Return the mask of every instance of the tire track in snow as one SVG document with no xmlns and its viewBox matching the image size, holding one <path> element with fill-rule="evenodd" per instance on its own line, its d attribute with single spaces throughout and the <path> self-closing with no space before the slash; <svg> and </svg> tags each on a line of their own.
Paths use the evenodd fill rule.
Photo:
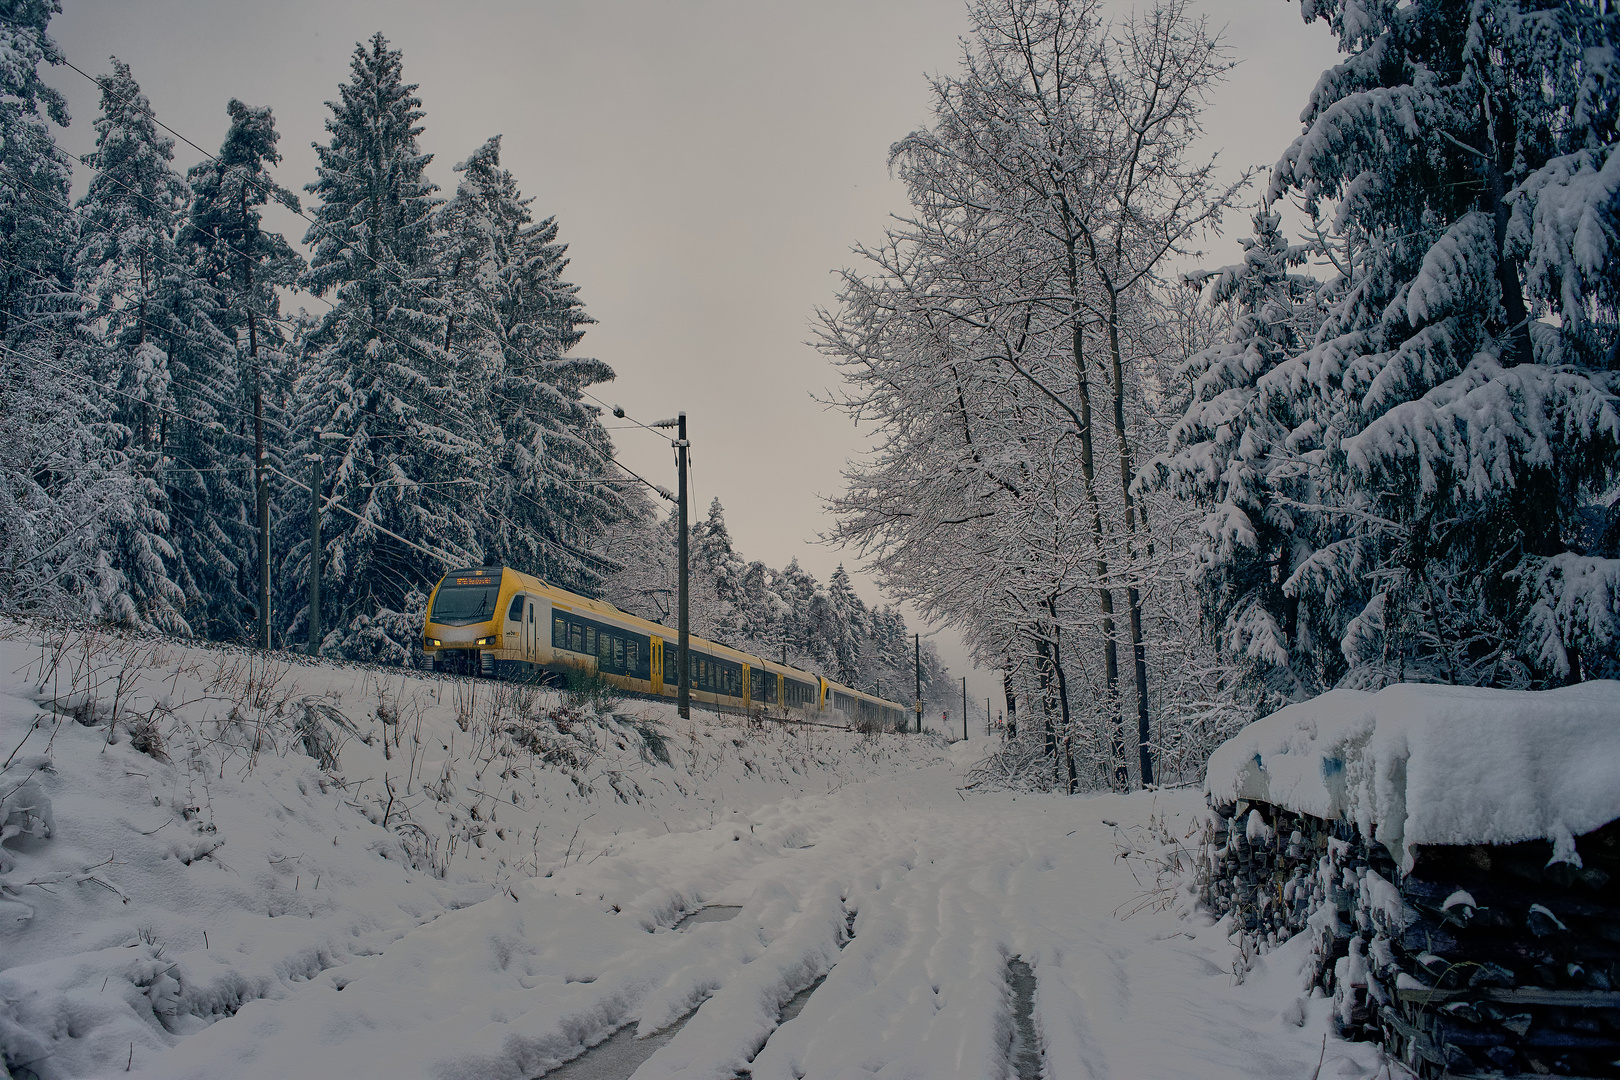
<svg viewBox="0 0 1620 1080">
<path fill-rule="evenodd" d="M 1151 804 L 1139 796 L 957 798 L 952 776 L 853 785 L 834 796 L 795 800 L 701 833 L 629 838 L 610 856 L 516 888 L 513 896 L 448 916 L 395 944 L 341 994 L 319 986 L 245 1013 L 182 1044 L 164 1077 L 378 1075 L 381 1059 L 401 1066 L 387 1075 L 436 1080 L 526 1080 L 628 1024 L 649 1032 L 691 1017 L 635 1074 L 635 1080 L 731 1080 L 744 1068 L 753 1080 L 832 1080 L 836 1077 L 1018 1078 L 1014 1046 L 1022 1002 L 1008 978 L 1009 960 L 1021 958 L 1035 979 L 1028 1012 L 1049 1078 L 1181 1080 L 1296 1080 L 1318 1063 L 1321 1031 L 1284 1026 L 1263 992 L 1263 968 L 1271 963 L 1287 984 L 1298 959 L 1281 949 L 1260 961 L 1245 987 L 1232 988 L 1224 937 L 1156 910 L 1126 921 L 1113 914 L 1140 897 L 1100 818 L 1145 819 Z M 731 921 L 668 932 L 680 915 L 700 904 L 737 904 L 743 907 Z M 1323 1076 L 1354 1076 L 1357 1050 L 1329 1058 Z M 1160 796 L 1184 816 L 1197 810 L 1196 795 Z M 782 1009 L 819 979 L 796 1019 Z M 853 941 L 843 920 L 859 910 Z"/>
<path fill-rule="evenodd" d="M 901 851 L 855 875 L 861 883 L 850 899 L 861 908 L 860 935 L 797 1020 L 782 1026 L 751 1065 L 753 1080 L 780 1080 L 873 1073 L 905 1060 L 905 1076 L 1002 1076 L 1013 1030 L 1004 976 L 1008 945 L 1001 911 L 1008 876 L 1029 855 L 1022 845 L 1012 844 L 1009 855 L 984 862 L 982 842 L 990 838 L 969 823 L 952 821 L 948 837 L 931 830 L 907 839 Z"/>
<path fill-rule="evenodd" d="M 1010 1058 L 1016 1080 L 1042 1080 L 1042 1056 L 1034 1021 L 1036 981 L 1033 971 L 1021 957 L 1015 957 L 1007 962 L 1007 982 L 1013 998 L 1014 1036 L 1011 1045 Z"/>
</svg>

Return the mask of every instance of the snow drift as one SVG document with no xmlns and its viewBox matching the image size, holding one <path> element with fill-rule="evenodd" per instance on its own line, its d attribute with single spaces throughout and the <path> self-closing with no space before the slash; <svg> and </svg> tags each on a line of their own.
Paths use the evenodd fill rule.
<svg viewBox="0 0 1620 1080">
<path fill-rule="evenodd" d="M 697 713 L 685 722 L 663 704 L 576 699 L 535 688 L 428 677 L 408 671 L 309 663 L 298 657 L 194 646 L 95 631 L 0 623 L 0 1076 L 79 1077 L 135 1067 L 252 1004 L 281 999 L 323 977 L 336 988 L 416 929 L 493 897 L 512 909 L 526 886 L 620 851 L 640 837 L 708 831 L 760 806 L 943 760 L 934 737 L 868 738 L 840 730 L 756 726 Z M 635 918 L 662 927 L 711 899 L 701 874 L 670 874 L 651 888 Z M 787 819 L 759 841 L 787 851 L 804 842 L 797 822 Z"/>
</svg>

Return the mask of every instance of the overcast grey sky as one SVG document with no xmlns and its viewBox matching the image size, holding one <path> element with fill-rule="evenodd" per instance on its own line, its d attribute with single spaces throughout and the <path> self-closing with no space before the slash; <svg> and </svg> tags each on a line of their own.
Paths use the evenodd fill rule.
<svg viewBox="0 0 1620 1080">
<path fill-rule="evenodd" d="M 817 403 L 837 376 L 806 342 L 814 308 L 831 303 L 835 270 L 847 264 L 852 243 L 876 240 L 905 195 L 885 166 L 889 145 L 928 121 L 927 75 L 954 70 L 968 21 L 960 0 L 556 0 L 272 0 L 65 0 L 50 30 L 69 60 L 93 75 L 107 71 L 110 53 L 128 62 L 161 120 L 210 151 L 223 139 L 229 98 L 273 107 L 282 137 L 281 181 L 296 190 L 315 177 L 313 149 L 355 44 L 380 29 L 403 54 L 407 79 L 420 84 L 432 178 L 450 193 L 454 165 L 492 134 L 503 134 L 503 157 L 541 216 L 556 215 L 587 310 L 598 320 L 579 351 L 610 363 L 619 378 L 595 392 L 645 421 L 688 412 L 697 516 L 718 495 L 741 553 L 779 567 L 795 557 L 822 580 L 851 555 L 813 542 L 827 524 L 819 497 L 839 491 L 841 469 L 866 446 L 861 431 Z M 1309 90 L 1336 57 L 1325 25 L 1305 26 L 1290 0 L 1204 0 L 1195 6 L 1220 28 L 1240 65 L 1218 92 L 1206 120 L 1208 146 L 1231 170 L 1272 163 L 1294 136 Z M 76 154 L 93 148 L 96 87 L 60 67 L 45 76 L 69 97 L 74 120 L 59 141 Z M 671 451 L 648 432 L 614 431 L 621 461 L 656 482 L 675 486 Z M 979 704 L 1000 685 L 990 672 L 971 672 L 959 641 L 947 630 L 934 639 Z M 1235 244 L 1214 238 L 1207 247 L 1213 263 L 1235 262 Z M 182 143 L 175 154 L 182 171 L 201 156 Z M 275 223 L 297 242 L 304 224 L 290 217 Z M 870 580 L 861 580 L 867 602 L 881 602 Z M 1227 226 L 1241 236 L 1248 222 L 1240 213 Z"/>
</svg>

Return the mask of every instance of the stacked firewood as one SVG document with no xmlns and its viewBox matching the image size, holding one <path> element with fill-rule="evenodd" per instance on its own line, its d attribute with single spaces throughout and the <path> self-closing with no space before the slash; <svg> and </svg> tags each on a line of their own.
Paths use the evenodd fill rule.
<svg viewBox="0 0 1620 1080">
<path fill-rule="evenodd" d="M 1553 862 L 1552 842 L 1415 848 L 1411 870 L 1402 876 L 1388 851 L 1346 824 L 1326 822 L 1266 804 L 1218 807 L 1201 874 L 1202 899 L 1216 914 L 1232 913 L 1232 929 L 1244 956 L 1264 951 L 1299 932 L 1313 933 L 1316 960 L 1312 981 L 1334 999 L 1338 1029 L 1344 1038 L 1377 1040 L 1421 1077 L 1531 1075 L 1620 1077 L 1620 820 L 1575 840 L 1575 857 Z"/>
</svg>

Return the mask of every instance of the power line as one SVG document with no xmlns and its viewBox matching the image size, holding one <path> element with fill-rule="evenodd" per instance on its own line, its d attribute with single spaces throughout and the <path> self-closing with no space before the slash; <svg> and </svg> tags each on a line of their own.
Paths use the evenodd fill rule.
<svg viewBox="0 0 1620 1080">
<path fill-rule="evenodd" d="M 240 414 L 252 420 L 255 416 L 244 408 L 205 391 L 200 383 L 189 382 L 185 384 L 186 392 L 191 392 L 215 405 Z M 96 386 L 114 393 L 123 393 L 115 388 L 103 386 L 100 382 L 80 373 L 68 371 L 54 367 L 42 360 L 36 359 L 37 364 L 70 376 L 90 379 Z M 0 263 L 28 273 L 33 273 L 42 280 L 49 282 L 50 278 L 1 256 Z M 271 417 L 263 417 L 266 423 L 278 428 L 293 438 L 299 437 L 295 431 Z M 139 325 L 157 332 L 164 332 L 164 328 L 157 326 L 144 319 L 138 319 Z M 153 402 L 125 394 L 131 399 L 153 408 L 162 408 Z M 178 419 L 195 424 L 201 423 L 195 418 L 176 413 Z M 227 429 L 228 434 L 236 435 Z"/>
<path fill-rule="evenodd" d="M 173 416 L 178 420 L 195 422 L 194 418 L 190 418 L 173 409 L 104 384 L 87 374 L 59 366 L 37 356 L 27 354 L 0 343 L 0 349 L 30 363 L 65 376 L 87 382 L 103 391 L 123 397 L 161 413 Z M 249 436 L 239 434 L 222 427 L 221 433 L 251 444 L 255 441 Z"/>
<path fill-rule="evenodd" d="M 76 163 L 117 185 L 132 197 L 152 205 L 156 205 L 151 197 L 130 187 L 114 175 L 85 161 L 86 155 L 74 155 L 53 144 L 52 148 L 70 160 L 64 161 L 70 168 Z M 23 177 L 19 176 L 1 161 L 0 166 L 10 173 L 12 180 L 52 203 L 66 213 L 73 214 L 75 209 L 70 202 L 40 188 Z M 285 316 L 277 316 L 264 312 L 254 312 L 257 317 L 268 323 L 296 327 L 297 321 Z M 251 254 L 233 246 L 215 232 L 196 226 L 198 230 L 216 241 L 234 253 L 248 258 Z M 78 215 L 78 223 L 116 237 L 113 229 Z M 189 274 L 191 269 L 182 261 L 163 260 L 162 265 L 175 266 Z M 131 301 L 128 295 L 116 290 L 114 294 Z M 196 275 L 191 275 L 198 280 L 205 280 Z"/>
<path fill-rule="evenodd" d="M 121 95 L 115 94 L 105 82 L 90 75 L 71 63 L 66 63 L 70 68 L 101 88 L 111 96 L 117 97 L 125 103 L 138 109 L 159 126 L 202 154 L 205 160 L 217 165 L 223 163 L 220 157 L 205 150 L 199 145 L 157 118 L 150 108 Z M 630 476 L 664 498 L 672 498 L 665 489 L 653 484 L 626 467 L 609 453 L 604 453 L 583 439 L 575 439 L 576 443 L 593 455 Z M 117 177 L 85 160 L 84 156 L 72 155 L 53 144 L 52 148 L 65 158 L 71 157 L 78 164 L 90 169 L 122 189 L 133 197 L 152 205 L 154 201 L 148 196 L 131 188 Z M 608 406 L 607 402 L 582 386 L 576 384 L 568 388 L 581 395 L 588 398 L 610 411 L 617 417 L 630 420 L 630 424 L 664 436 L 653 428 L 626 414 L 620 406 Z M 387 328 L 379 327 L 362 315 L 357 321 L 381 337 L 390 339 L 410 353 L 419 351 L 415 343 L 402 339 Z M 381 271 L 392 274 L 400 284 L 410 287 L 414 284 L 398 272 L 383 264 L 381 260 L 360 249 L 345 245 L 350 250 L 369 260 Z M 191 222 L 202 233 L 209 236 L 229 251 L 247 258 L 253 258 L 251 254 L 233 245 L 216 232 Z M 428 401 L 412 403 L 418 411 L 434 417 L 443 425 L 448 419 L 438 407 Z M 26 180 L 13 174 L 13 178 L 40 196 L 58 203 L 70 213 L 72 209 L 66 201 L 57 199 L 51 194 L 40 189 Z M 545 478 L 561 483 L 597 483 L 601 484 L 621 482 L 614 478 L 571 478 L 551 476 Z M 114 389 L 113 392 L 183 420 L 194 419 Z M 274 199 L 278 191 L 267 186 L 257 177 L 247 176 L 244 180 Z M 246 411 L 216 397 L 210 397 L 197 388 L 199 396 L 240 414 L 247 415 Z M 292 211 L 320 232 L 329 233 L 329 228 L 299 210 Z M 294 439 L 299 437 L 297 432 L 272 418 L 271 423 Z M 273 324 L 284 323 L 296 325 L 293 320 L 279 319 L 266 313 L 260 317 Z M 497 330 L 474 318 L 474 325 L 501 338 Z M 311 294 L 333 311 L 338 311 L 338 305 L 318 294 Z M 76 377 L 84 378 L 80 373 L 68 371 L 49 365 L 43 365 L 53 370 Z M 523 493 L 513 491 L 520 497 L 543 509 L 549 509 Z M 129 296 L 120 290 L 114 290 L 114 294 L 119 296 L 127 302 L 133 302 Z M 404 434 L 391 436 L 381 434 L 372 437 L 389 438 L 404 438 Z M 533 358 L 515 350 L 519 357 L 533 362 Z M 228 434 L 247 442 L 246 436 L 239 436 L 226 430 Z M 448 434 L 455 429 L 455 424 L 443 429 Z M 41 275 L 35 275 L 52 284 L 59 284 Z M 160 327 L 158 331 L 164 333 L 172 332 Z M 182 330 L 182 340 L 190 336 Z M 94 222 L 88 222 L 93 227 L 102 228 Z M 287 474 L 271 469 L 285 478 Z M 73 162 L 64 161 L 71 169 Z M 342 507 L 346 512 L 353 513 L 346 507 Z M 438 558 L 442 555 L 428 552 Z M 29 270 L 19 265 L 18 269 Z M 354 317 L 355 312 L 350 312 L 350 317 Z M 105 230 L 111 235 L 111 229 Z M 503 348 L 509 347 L 503 342 Z M 182 270 L 190 269 L 182 266 Z M 40 362 L 34 357 L 34 362 Z"/>
<path fill-rule="evenodd" d="M 466 559 L 454 559 L 441 552 L 432 550 L 414 542 L 376 523 L 338 502 L 334 500 L 325 504 L 328 509 L 335 508 L 355 518 L 373 529 L 401 542 L 414 549 L 439 560 L 449 566 L 457 566 L 465 563 Z M 309 485 L 297 480 L 273 466 L 265 465 L 266 471 L 274 473 L 286 481 L 319 497 L 319 493 L 313 491 Z"/>
<path fill-rule="evenodd" d="M 218 155 L 209 152 L 159 119 L 151 108 L 127 97 L 114 94 L 106 82 L 90 75 L 64 59 L 64 64 L 125 104 L 138 109 L 156 124 L 199 152 L 210 162 L 221 165 L 222 160 Z M 634 425 L 664 436 L 653 428 L 627 415 L 623 409 L 616 405 L 611 406 L 603 399 L 581 386 L 575 386 L 575 390 L 608 410 L 616 417 L 629 420 Z M 369 252 L 345 243 L 344 248 L 369 261 L 379 270 L 393 275 L 400 284 L 410 288 L 413 283 L 402 274 L 384 265 L 382 261 Z M 310 224 L 313 229 L 329 232 L 329 227 L 304 213 L 301 209 L 286 208 Z M 268 197 L 273 198 L 277 194 L 253 176 L 245 179 Z M 381 335 L 393 337 L 388 331 L 367 322 L 367 326 Z M 337 306 L 316 293 L 311 293 L 316 298 L 326 303 L 334 311 Z M 496 330 L 486 324 L 479 323 L 480 328 L 493 334 Z M 411 349 L 411 344 L 394 337 L 396 343 Z M 532 361 L 533 357 L 523 357 Z"/>
</svg>

